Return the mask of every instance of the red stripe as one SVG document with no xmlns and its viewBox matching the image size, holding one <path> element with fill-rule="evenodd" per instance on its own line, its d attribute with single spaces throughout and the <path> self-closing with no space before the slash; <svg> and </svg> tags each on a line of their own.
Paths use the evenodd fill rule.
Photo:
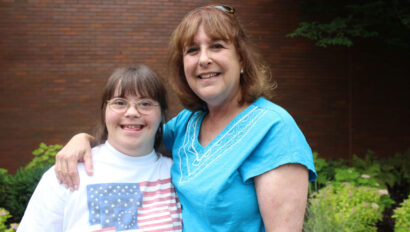
<svg viewBox="0 0 410 232">
<path fill-rule="evenodd" d="M 143 204 L 142 202 L 143 206 L 145 204 L 149 204 L 157 202 L 162 202 L 160 201 L 168 202 L 170 200 L 175 200 L 175 196 L 168 196 L 166 197 L 159 197 L 154 199 L 148 200 L 144 200 L 144 197 L 143 200 Z"/>
<path fill-rule="evenodd" d="M 174 189 L 170 188 L 165 188 L 167 189 L 158 189 L 151 191 L 142 190 L 142 193 L 144 197 L 152 196 L 160 194 L 171 193 L 175 193 Z"/>
<path fill-rule="evenodd" d="M 156 223 L 144 225 L 139 225 L 139 228 L 144 229 L 144 228 L 148 228 L 158 226 L 167 225 L 171 225 L 176 222 L 181 222 L 181 220 L 177 218 L 175 218 L 170 221 L 168 221 Z M 158 217 L 157 220 L 163 219 L 165 217 Z M 140 223 L 143 221 L 138 221 L 138 223 Z M 173 227 L 175 227 L 174 225 Z"/>
<path fill-rule="evenodd" d="M 149 181 L 144 182 L 140 182 L 139 185 L 142 186 L 155 186 L 159 184 L 167 184 L 171 183 L 171 179 L 169 178 L 167 179 L 163 179 L 155 181 L 147 182 Z"/>
<path fill-rule="evenodd" d="M 92 232 L 96 232 L 111 231 L 115 231 L 116 228 L 114 227 L 106 227 L 108 228 L 104 228 L 97 230 L 96 230 Z"/>
<path fill-rule="evenodd" d="M 146 207 L 142 206 L 140 209 L 146 210 L 157 209 L 155 208 L 166 207 L 177 207 L 177 202 L 164 202 L 164 203 L 157 205 Z"/>
<path fill-rule="evenodd" d="M 180 213 L 182 211 L 179 209 L 172 210 L 166 209 L 162 209 L 164 210 L 160 210 L 153 212 L 140 213 L 140 211 L 138 211 L 138 217 L 144 217 L 157 214 L 159 213 L 168 212 L 170 213 L 170 215 L 175 215 Z M 169 216 L 169 215 L 165 215 L 168 216 Z"/>
</svg>

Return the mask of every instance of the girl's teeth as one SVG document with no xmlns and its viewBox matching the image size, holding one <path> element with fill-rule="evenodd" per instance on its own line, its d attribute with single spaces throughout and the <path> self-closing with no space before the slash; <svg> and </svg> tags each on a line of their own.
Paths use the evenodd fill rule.
<svg viewBox="0 0 410 232">
<path fill-rule="evenodd" d="M 214 74 L 210 74 L 202 75 L 199 77 L 202 79 L 207 79 L 213 77 L 217 75 L 217 73 L 212 73 Z"/>
<path fill-rule="evenodd" d="M 139 127 L 141 126 L 129 125 L 131 126 L 126 126 L 126 128 L 131 129 L 141 128 Z"/>
</svg>

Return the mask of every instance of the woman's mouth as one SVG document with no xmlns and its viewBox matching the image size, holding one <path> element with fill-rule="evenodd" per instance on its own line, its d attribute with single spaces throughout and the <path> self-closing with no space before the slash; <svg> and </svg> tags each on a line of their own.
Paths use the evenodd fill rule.
<svg viewBox="0 0 410 232">
<path fill-rule="evenodd" d="M 218 73 L 210 73 L 206 74 L 198 75 L 198 78 L 203 79 L 208 79 L 213 77 L 218 76 L 220 75 L 219 71 Z"/>
</svg>

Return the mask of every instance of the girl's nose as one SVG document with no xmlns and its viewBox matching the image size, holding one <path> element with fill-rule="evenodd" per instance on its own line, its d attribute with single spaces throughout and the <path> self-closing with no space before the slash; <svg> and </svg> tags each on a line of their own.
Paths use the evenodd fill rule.
<svg viewBox="0 0 410 232">
<path fill-rule="evenodd" d="M 125 116 L 128 117 L 139 117 L 141 116 L 140 112 L 139 112 L 137 107 L 136 104 L 131 104 L 130 108 L 129 106 L 125 113 Z"/>
</svg>

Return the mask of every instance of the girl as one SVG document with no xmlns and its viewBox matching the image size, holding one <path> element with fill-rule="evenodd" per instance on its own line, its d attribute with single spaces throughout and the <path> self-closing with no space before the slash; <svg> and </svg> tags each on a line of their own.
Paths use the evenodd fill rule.
<svg viewBox="0 0 410 232">
<path fill-rule="evenodd" d="M 159 76 L 143 64 L 137 66 L 117 69 L 107 81 L 102 97 L 100 121 L 95 138 L 99 145 L 91 149 L 94 156 L 94 176 L 89 176 L 85 173 L 83 165 L 78 166 L 81 180 L 79 191 L 71 192 L 58 182 L 54 172 L 54 167 L 50 168 L 43 176 L 31 198 L 18 231 L 156 231 L 180 231 L 182 226 L 181 207 L 170 178 L 170 168 L 172 164 L 172 160 L 155 152 L 161 142 L 163 124 L 167 107 L 166 100 L 166 92 Z"/>
</svg>

